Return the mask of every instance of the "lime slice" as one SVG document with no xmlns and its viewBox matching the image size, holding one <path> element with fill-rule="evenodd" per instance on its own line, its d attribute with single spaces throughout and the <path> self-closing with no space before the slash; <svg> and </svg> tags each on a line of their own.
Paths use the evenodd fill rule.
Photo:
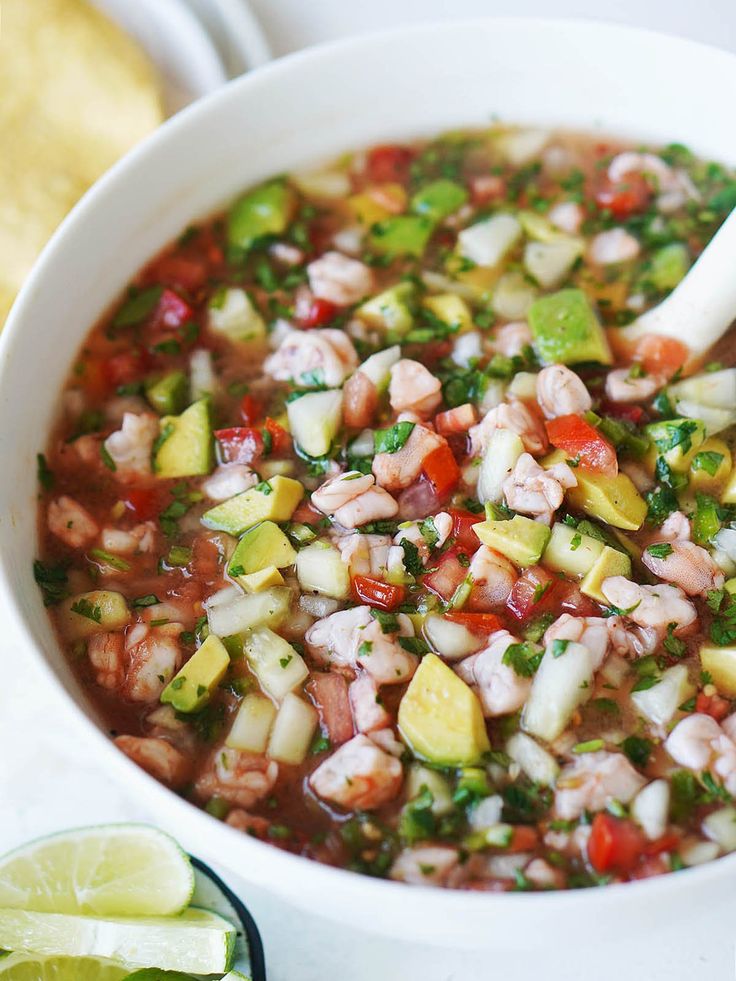
<svg viewBox="0 0 736 981">
<path fill-rule="evenodd" d="M 232 971 L 223 977 L 222 981 L 251 981 L 251 979 L 246 976 L 238 971 Z"/>
<path fill-rule="evenodd" d="M 189 908 L 176 917 L 102 918 L 0 908 L 0 937 L 4 946 L 10 950 L 53 956 L 93 956 L 122 961 L 133 967 L 158 967 L 162 969 L 201 974 L 226 973 L 231 966 L 236 930 L 227 920 L 206 910 Z"/>
<path fill-rule="evenodd" d="M 112 916 L 176 915 L 188 905 L 194 889 L 194 879 L 189 859 L 172 838 L 156 829 L 143 825 L 121 824 L 94 827 L 66 832 L 35 841 L 0 858 L 0 908 L 30 909 L 41 912 Z"/>
<path fill-rule="evenodd" d="M 196 981 L 191 974 L 183 974 L 177 971 L 166 971 L 155 968 L 146 968 L 127 975 L 122 981 Z"/>
<path fill-rule="evenodd" d="M 53 957 L 47 958 L 24 954 L 13 954 L 8 957 L 0 960 L 0 981 L 122 981 L 130 968 L 105 960 L 87 957 L 79 958 Z"/>
</svg>

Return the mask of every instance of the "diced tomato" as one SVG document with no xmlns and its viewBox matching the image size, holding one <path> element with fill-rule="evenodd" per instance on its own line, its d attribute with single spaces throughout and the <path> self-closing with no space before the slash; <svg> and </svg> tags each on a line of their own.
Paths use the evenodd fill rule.
<svg viewBox="0 0 736 981">
<path fill-rule="evenodd" d="M 392 610 L 404 600 L 406 590 L 404 586 L 391 584 L 381 580 L 361 575 L 353 577 L 352 584 L 353 593 L 358 601 L 383 610 Z"/>
<path fill-rule="evenodd" d="M 701 692 L 697 694 L 695 708 L 696 712 L 710 715 L 714 719 L 719 722 L 727 716 L 731 710 L 731 703 L 717 694 L 709 695 Z"/>
<path fill-rule="evenodd" d="M 566 452 L 570 458 L 577 460 L 581 466 L 608 476 L 615 476 L 618 472 L 618 463 L 615 448 L 590 424 L 579 415 L 569 414 L 549 420 L 545 423 L 548 437 L 553 446 Z"/>
<path fill-rule="evenodd" d="M 410 167 L 415 157 L 415 151 L 407 147 L 396 145 L 384 145 L 373 148 L 368 154 L 366 164 L 366 172 L 369 180 L 373 182 L 393 182 L 404 183 L 408 179 Z"/>
<path fill-rule="evenodd" d="M 307 686 L 307 690 L 315 703 L 323 726 L 332 746 L 337 746 L 351 739 L 354 731 L 352 714 L 349 700 L 347 684 L 343 676 L 335 672 L 314 672 Z"/>
<path fill-rule="evenodd" d="M 641 406 L 603 400 L 600 405 L 600 414 L 629 422 L 635 425 L 639 425 L 643 419 L 645 414 Z"/>
<path fill-rule="evenodd" d="M 506 181 L 498 175 L 485 174 L 487 175 L 476 175 L 469 178 L 469 185 L 472 204 L 479 205 L 487 204 L 493 201 L 505 199 L 507 190 Z"/>
<path fill-rule="evenodd" d="M 264 451 L 264 444 L 262 435 L 257 429 L 250 427 L 234 427 L 215 431 L 214 435 L 218 443 L 222 462 L 229 463 L 251 464 L 262 456 Z"/>
<path fill-rule="evenodd" d="M 221 576 L 220 554 L 216 543 L 205 536 L 199 536 L 193 541 L 191 569 L 195 580 L 212 582 Z"/>
<path fill-rule="evenodd" d="M 506 849 L 511 852 L 518 853 L 534 850 L 539 843 L 539 839 L 537 831 L 534 827 L 523 825 L 518 825 L 513 827 L 511 840 Z"/>
<path fill-rule="evenodd" d="M 266 417 L 263 428 L 266 433 L 270 436 L 271 440 L 270 455 L 277 456 L 290 452 L 292 444 L 291 437 L 287 430 L 278 423 L 272 417 Z"/>
<path fill-rule="evenodd" d="M 686 345 L 676 339 L 653 334 L 643 336 L 637 344 L 634 353 L 634 358 L 642 363 L 645 370 L 650 374 L 663 374 L 669 378 L 689 360 L 690 352 Z"/>
<path fill-rule="evenodd" d="M 471 554 L 477 550 L 480 544 L 478 537 L 473 530 L 473 526 L 485 520 L 483 513 L 477 514 L 461 509 L 450 508 L 446 510 L 453 520 L 452 536 L 460 547 Z"/>
<path fill-rule="evenodd" d="M 579 617 L 600 616 L 600 611 L 594 601 L 582 593 L 578 585 L 574 582 L 559 579 L 554 582 L 550 592 L 554 598 L 554 602 L 564 611 Z"/>
<path fill-rule="evenodd" d="M 324 326 L 333 320 L 338 311 L 337 305 L 328 300 L 311 296 L 308 301 L 298 304 L 295 312 L 297 325 L 305 329 L 311 329 Z"/>
<path fill-rule="evenodd" d="M 192 319 L 193 311 L 189 304 L 170 288 L 164 288 L 158 303 L 149 320 L 149 327 L 154 330 L 176 329 Z"/>
<path fill-rule="evenodd" d="M 260 403 L 249 394 L 245 394 L 242 399 L 240 405 L 240 412 L 241 418 L 245 426 L 255 426 L 260 417 L 262 409 Z"/>
<path fill-rule="evenodd" d="M 299 505 L 292 515 L 291 520 L 295 523 L 300 523 L 314 525 L 324 519 L 324 514 L 314 507 L 307 497 Z"/>
<path fill-rule="evenodd" d="M 127 491 L 124 501 L 126 509 L 133 512 L 136 518 L 142 521 L 146 521 L 152 519 L 159 513 L 160 507 L 160 496 L 158 490 L 154 488 L 132 488 Z"/>
<path fill-rule="evenodd" d="M 647 856 L 630 872 L 630 879 L 635 880 L 641 880 L 671 872 L 670 866 L 662 854 L 653 856 Z"/>
<path fill-rule="evenodd" d="M 669 831 L 652 841 L 645 844 L 644 850 L 647 855 L 658 855 L 664 852 L 670 852 L 675 850 L 680 843 L 680 835 L 673 831 Z"/>
<path fill-rule="evenodd" d="M 644 212 L 648 207 L 652 194 L 652 189 L 644 176 L 631 171 L 620 183 L 614 183 L 605 177 L 596 190 L 595 199 L 598 206 L 601 210 L 608 210 L 618 220 L 624 220 L 632 215 Z"/>
<path fill-rule="evenodd" d="M 600 874 L 610 872 L 629 873 L 639 861 L 644 851 L 646 841 L 643 833 L 639 827 L 629 820 L 617 818 L 607 812 L 599 812 L 593 820 L 588 845 L 588 857 L 593 868 Z"/>
<path fill-rule="evenodd" d="M 531 566 L 525 570 L 513 586 L 506 604 L 508 610 L 518 621 L 523 621 L 542 612 L 550 604 L 556 580 L 549 571 L 539 566 Z"/>
<path fill-rule="evenodd" d="M 472 632 L 477 634 L 486 636 L 499 630 L 503 629 L 503 624 L 500 618 L 494 614 L 490 613 L 458 612 L 451 611 L 444 614 L 445 619 L 462 625 Z"/>
<path fill-rule="evenodd" d="M 423 472 L 432 485 L 434 490 L 438 497 L 442 497 L 450 492 L 456 485 L 460 478 L 460 469 L 448 444 L 445 442 L 432 451 L 424 460 L 422 466 Z"/>
<path fill-rule="evenodd" d="M 178 287 L 189 292 L 193 292 L 205 285 L 208 275 L 208 266 L 206 261 L 202 258 L 170 254 L 163 257 L 148 270 L 153 281 L 163 283 L 169 286 Z"/>
<path fill-rule="evenodd" d="M 459 433 L 465 433 L 477 420 L 477 414 L 474 406 L 470 402 L 435 415 L 434 421 L 435 429 L 439 434 L 444 435 Z"/>
<path fill-rule="evenodd" d="M 432 571 L 425 574 L 422 578 L 422 584 L 431 591 L 449 601 L 468 574 L 469 557 L 460 546 L 454 546 L 446 551 L 437 561 L 432 563 Z"/>
<path fill-rule="evenodd" d="M 149 362 L 146 352 L 139 348 L 133 349 L 113 355 L 102 362 L 102 372 L 107 383 L 112 387 L 116 387 L 138 381 L 148 368 Z"/>
</svg>

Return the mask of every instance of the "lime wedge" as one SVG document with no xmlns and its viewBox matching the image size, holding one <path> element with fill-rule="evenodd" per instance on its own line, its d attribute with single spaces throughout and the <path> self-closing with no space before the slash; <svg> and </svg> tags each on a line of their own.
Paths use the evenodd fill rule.
<svg viewBox="0 0 736 981">
<path fill-rule="evenodd" d="M 102 959 L 86 957 L 80 958 L 54 957 L 47 958 L 24 954 L 12 954 L 8 957 L 0 960 L 0 981 L 122 981 L 129 969 L 118 964 Z"/>
<path fill-rule="evenodd" d="M 126 976 L 122 981 L 196 981 L 191 974 L 183 974 L 177 971 L 166 971 L 155 968 L 144 968 Z"/>
<path fill-rule="evenodd" d="M 89 956 L 107 958 L 130 964 L 129 972 L 136 967 L 158 967 L 162 969 L 201 974 L 226 973 L 231 966 L 236 930 L 228 921 L 213 913 L 192 907 L 175 917 L 152 917 L 124 918 L 80 916 L 12 909 L 0 909 L 0 937 L 4 946 L 10 950 L 52 956 Z"/>
<path fill-rule="evenodd" d="M 71 831 L 37 840 L 0 858 L 0 908 L 30 909 L 40 912 L 112 916 L 175 915 L 188 905 L 195 887 L 190 860 L 171 837 L 146 825 L 121 824 L 94 827 Z"/>
<path fill-rule="evenodd" d="M 223 977 L 222 981 L 252 981 L 247 976 L 238 971 L 232 971 Z"/>
</svg>

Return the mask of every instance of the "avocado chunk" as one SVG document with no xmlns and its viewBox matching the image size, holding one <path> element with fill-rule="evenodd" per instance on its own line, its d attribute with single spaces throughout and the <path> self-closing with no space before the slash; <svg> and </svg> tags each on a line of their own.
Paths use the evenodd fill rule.
<svg viewBox="0 0 736 981">
<path fill-rule="evenodd" d="M 248 529 L 262 521 L 269 520 L 275 522 L 289 521 L 304 493 L 304 489 L 301 483 L 291 478 L 277 475 L 222 503 L 206 512 L 202 518 L 203 524 L 210 529 L 222 531 L 235 536 L 240 536 Z"/>
<path fill-rule="evenodd" d="M 230 663 L 230 657 L 222 641 L 213 634 L 209 634 L 201 646 L 165 688 L 160 697 L 161 704 L 170 704 L 177 712 L 190 713 L 199 711 L 207 704 L 226 672 Z"/>
<path fill-rule="evenodd" d="M 597 539 L 582 533 L 576 528 L 560 523 L 555 523 L 552 528 L 550 538 L 542 557 L 543 564 L 554 571 L 562 572 L 568 575 L 578 577 L 586 575 L 594 565 L 604 548 L 604 543 Z"/>
<path fill-rule="evenodd" d="M 700 660 L 702 670 L 710 675 L 713 683 L 721 694 L 729 698 L 736 698 L 736 645 L 721 647 L 706 643 L 700 650 Z"/>
<path fill-rule="evenodd" d="M 347 207 L 361 225 L 369 227 L 377 223 L 390 217 L 391 212 L 383 206 L 377 202 L 373 196 L 367 193 L 361 193 L 350 196 L 347 200 Z"/>
<path fill-rule="evenodd" d="M 160 435 L 157 445 L 154 449 L 154 470 L 158 476 L 164 479 L 203 475 L 209 474 L 213 465 L 213 442 L 209 398 L 203 398 L 189 406 L 180 416 L 164 416 L 160 421 Z"/>
<path fill-rule="evenodd" d="M 273 521 L 265 520 L 246 532 L 238 543 L 229 563 L 228 574 L 234 578 L 259 572 L 269 567 L 284 568 L 295 563 L 297 554 L 286 535 Z"/>
<path fill-rule="evenodd" d="M 275 180 L 262 185 L 240 197 L 230 208 L 227 218 L 227 233 L 229 243 L 244 250 L 249 249 L 263 237 L 281 235 L 290 223 L 296 204 L 295 194 L 283 180 Z"/>
<path fill-rule="evenodd" d="M 604 331 L 588 298 L 582 290 L 570 288 L 539 298 L 531 304 L 528 313 L 528 320 L 537 350 L 546 363 L 574 364 L 592 361 L 610 365 L 613 359 Z"/>
<path fill-rule="evenodd" d="M 609 477 L 578 466 L 574 471 L 577 481 L 577 486 L 566 491 L 566 499 L 572 507 L 616 528 L 627 530 L 637 530 L 643 524 L 647 511 L 647 505 L 628 476 L 622 473 Z M 542 466 L 547 468 L 566 459 L 565 451 L 555 451 L 541 461 Z"/>
<path fill-rule="evenodd" d="M 689 482 L 690 489 L 697 492 L 712 493 L 717 494 L 721 489 L 725 492 L 724 485 L 730 486 L 733 481 L 733 477 L 729 478 L 732 473 L 732 457 L 730 448 L 724 440 L 716 437 L 710 437 L 704 441 L 690 463 Z"/>
<path fill-rule="evenodd" d="M 310 457 L 320 457 L 327 454 L 340 429 L 342 421 L 342 392 L 338 388 L 324 391 L 310 392 L 287 403 L 287 412 L 290 432 L 298 446 Z"/>
<path fill-rule="evenodd" d="M 490 746 L 480 703 L 473 691 L 433 652 L 423 658 L 400 703 L 398 715 L 399 730 L 415 756 L 437 764 L 452 766 L 478 763 Z"/>
<path fill-rule="evenodd" d="M 153 409 L 161 415 L 175 415 L 183 411 L 187 404 L 189 392 L 189 382 L 187 376 L 182 371 L 174 371 L 162 377 L 151 381 L 145 387 L 146 398 Z"/>
<path fill-rule="evenodd" d="M 446 293 L 427 297 L 423 302 L 423 306 L 442 322 L 457 329 L 460 333 L 474 329 L 471 310 L 463 298 L 453 293 Z"/>
<path fill-rule="evenodd" d="M 550 529 L 544 525 L 521 515 L 516 515 L 510 520 L 486 520 L 473 526 L 474 531 L 482 543 L 505 556 L 516 565 L 523 568 L 536 564 L 541 557 L 550 538 Z"/>
<path fill-rule="evenodd" d="M 677 472 L 687 472 L 694 457 L 706 438 L 705 426 L 700 420 L 687 418 L 676 418 L 668 420 L 663 420 L 647 425 L 644 431 L 656 448 L 658 455 L 663 457 L 668 465 Z"/>
<path fill-rule="evenodd" d="M 434 228 L 433 220 L 423 215 L 397 215 L 376 223 L 371 227 L 368 238 L 368 242 L 372 250 L 381 255 L 394 256 L 409 256 L 419 258 L 423 255 Z"/>
<path fill-rule="evenodd" d="M 125 597 L 119 592 L 104 590 L 94 590 L 76 595 L 65 600 L 58 607 L 58 621 L 61 631 L 66 638 L 73 640 L 83 639 L 97 633 L 119 630 L 130 622 L 131 616 Z"/>
<path fill-rule="evenodd" d="M 411 210 L 417 214 L 426 216 L 436 223 L 459 209 L 468 199 L 468 194 L 465 188 L 453 181 L 446 179 L 439 179 L 421 187 L 412 197 L 410 202 Z"/>
<path fill-rule="evenodd" d="M 650 265 L 644 276 L 657 290 L 666 291 L 673 289 L 685 276 L 690 266 L 690 257 L 686 244 L 678 242 L 673 242 L 657 250 L 652 257 Z"/>
<path fill-rule="evenodd" d="M 256 593 L 268 589 L 273 586 L 283 585 L 284 579 L 282 574 L 276 566 L 271 565 L 260 570 L 249 574 L 243 574 L 236 577 L 238 583 L 246 593 Z"/>
<path fill-rule="evenodd" d="M 412 309 L 415 300 L 416 288 L 412 282 L 402 282 L 378 294 L 357 308 L 356 315 L 371 326 L 401 335 L 407 333 L 412 327 L 414 320 Z"/>
<path fill-rule="evenodd" d="M 602 583 L 607 578 L 615 576 L 623 576 L 630 579 L 632 568 L 631 560 L 629 556 L 605 544 L 594 563 L 583 579 L 580 585 L 581 592 L 600 603 L 608 605 L 608 602 L 602 591 Z"/>
</svg>

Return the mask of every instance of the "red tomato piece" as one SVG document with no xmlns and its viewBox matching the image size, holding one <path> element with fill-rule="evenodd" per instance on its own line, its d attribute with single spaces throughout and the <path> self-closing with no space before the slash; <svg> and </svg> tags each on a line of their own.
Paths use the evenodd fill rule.
<svg viewBox="0 0 736 981">
<path fill-rule="evenodd" d="M 158 490 L 153 488 L 132 488 L 127 491 L 124 501 L 126 509 L 133 512 L 136 518 L 142 521 L 146 521 L 155 517 L 158 513 L 160 509 L 160 502 Z"/>
<path fill-rule="evenodd" d="M 214 434 L 219 446 L 222 463 L 233 463 L 250 464 L 262 456 L 264 451 L 264 445 L 263 438 L 259 430 L 249 427 L 234 427 L 215 431 Z"/>
<path fill-rule="evenodd" d="M 353 719 L 349 700 L 347 684 L 343 676 L 335 672 L 314 672 L 307 686 L 307 690 L 315 704 L 319 713 L 321 722 L 332 745 L 337 746 L 351 739 L 354 733 Z"/>
<path fill-rule="evenodd" d="M 669 378 L 686 363 L 690 356 L 690 352 L 686 345 L 676 339 L 657 335 L 644 335 L 636 346 L 634 356 L 635 360 L 640 361 L 648 374 L 664 374 Z"/>
<path fill-rule="evenodd" d="M 473 529 L 474 525 L 484 521 L 484 514 L 477 514 L 461 509 L 449 508 L 448 512 L 453 519 L 452 535 L 457 545 L 470 553 L 476 552 L 480 544 L 479 540 Z"/>
<path fill-rule="evenodd" d="M 579 617 L 600 616 L 599 608 L 592 599 L 582 594 L 577 584 L 573 582 L 564 580 L 556 580 L 550 590 L 551 596 L 563 611 Z"/>
<path fill-rule="evenodd" d="M 652 841 L 645 844 L 644 851 L 647 855 L 658 855 L 664 852 L 670 852 L 675 850 L 680 843 L 680 835 L 673 831 L 669 831 Z"/>
<path fill-rule="evenodd" d="M 249 394 L 245 394 L 242 399 L 240 405 L 240 413 L 243 423 L 247 426 L 254 426 L 258 421 L 261 415 L 261 404 Z"/>
<path fill-rule="evenodd" d="M 193 313 L 192 309 L 188 303 L 172 290 L 165 287 L 158 303 L 150 318 L 149 323 L 150 328 L 154 330 L 175 329 L 192 319 Z"/>
<path fill-rule="evenodd" d="M 423 462 L 422 467 L 423 472 L 431 484 L 438 497 L 442 497 L 450 492 L 456 485 L 460 478 L 460 470 L 449 446 L 446 442 L 430 452 Z"/>
<path fill-rule="evenodd" d="M 731 709 L 731 705 L 729 701 L 716 694 L 710 696 L 701 692 L 697 694 L 695 710 L 699 713 L 707 714 L 719 722 L 729 714 Z"/>
<path fill-rule="evenodd" d="M 620 183 L 613 183 L 607 177 L 602 181 L 595 194 L 596 203 L 601 210 L 608 210 L 617 220 L 624 220 L 632 215 L 646 211 L 652 196 L 652 189 L 644 176 L 631 171 Z"/>
<path fill-rule="evenodd" d="M 643 420 L 645 413 L 641 406 L 602 400 L 600 407 L 600 413 L 606 416 L 610 416 L 614 418 L 630 422 L 634 425 L 639 425 Z"/>
<path fill-rule="evenodd" d="M 533 827 L 524 825 L 518 825 L 513 827 L 511 840 L 506 849 L 511 852 L 518 853 L 534 850 L 539 843 L 538 831 Z"/>
<path fill-rule="evenodd" d="M 148 359 L 145 352 L 139 348 L 134 349 L 113 355 L 102 362 L 102 373 L 107 383 L 113 387 L 129 384 L 141 378 L 148 366 Z"/>
<path fill-rule="evenodd" d="M 508 611 L 518 620 L 523 621 L 542 612 L 550 603 L 556 582 L 552 574 L 540 566 L 532 566 L 525 570 L 513 586 L 506 604 Z"/>
<path fill-rule="evenodd" d="M 305 329 L 311 329 L 323 326 L 332 321 L 338 312 L 338 307 L 329 300 L 312 296 L 308 301 L 299 304 L 296 311 L 297 325 Z"/>
<path fill-rule="evenodd" d="M 458 546 L 454 546 L 446 551 L 437 561 L 432 563 L 433 571 L 426 573 L 422 578 L 422 584 L 431 591 L 446 600 L 450 600 L 459 586 L 463 583 L 468 573 L 469 556 Z M 461 561 L 460 556 L 464 556 L 464 561 Z"/>
<path fill-rule="evenodd" d="M 629 873 L 642 857 L 646 842 L 643 832 L 631 821 L 615 817 L 607 812 L 599 812 L 593 820 L 588 846 L 588 857 L 593 868 L 601 875 L 608 872 Z"/>
<path fill-rule="evenodd" d="M 590 424 L 580 416 L 571 414 L 548 420 L 545 425 L 550 442 L 553 446 L 566 452 L 570 458 L 576 459 L 582 467 L 613 477 L 618 473 L 618 463 L 615 448 Z"/>
<path fill-rule="evenodd" d="M 355 576 L 352 581 L 353 592 L 357 600 L 377 608 L 388 611 L 393 609 L 403 601 L 406 593 L 405 586 L 391 584 L 384 581 L 365 576 Z"/>
<path fill-rule="evenodd" d="M 465 433 L 477 422 L 477 413 L 475 408 L 470 402 L 435 415 L 434 423 L 436 431 L 442 435 Z"/>
<path fill-rule="evenodd" d="M 193 292 L 205 285 L 208 275 L 208 267 L 205 259 L 171 254 L 163 257 L 147 270 L 153 281 L 164 283 L 169 286 L 177 287 L 189 292 Z"/>
<path fill-rule="evenodd" d="M 369 180 L 377 183 L 390 182 L 404 183 L 408 179 L 410 167 L 415 157 L 415 151 L 407 147 L 396 145 L 384 145 L 373 148 L 368 154 L 366 164 L 366 173 Z"/>
<path fill-rule="evenodd" d="M 494 614 L 490 613 L 456 612 L 451 611 L 444 614 L 445 619 L 462 625 L 472 632 L 477 634 L 486 636 L 499 630 L 503 629 L 503 624 L 500 618 Z"/>
<path fill-rule="evenodd" d="M 290 434 L 278 423 L 270 417 L 266 417 L 263 428 L 266 433 L 270 436 L 271 440 L 270 455 L 277 456 L 290 452 L 292 443 Z"/>
</svg>

